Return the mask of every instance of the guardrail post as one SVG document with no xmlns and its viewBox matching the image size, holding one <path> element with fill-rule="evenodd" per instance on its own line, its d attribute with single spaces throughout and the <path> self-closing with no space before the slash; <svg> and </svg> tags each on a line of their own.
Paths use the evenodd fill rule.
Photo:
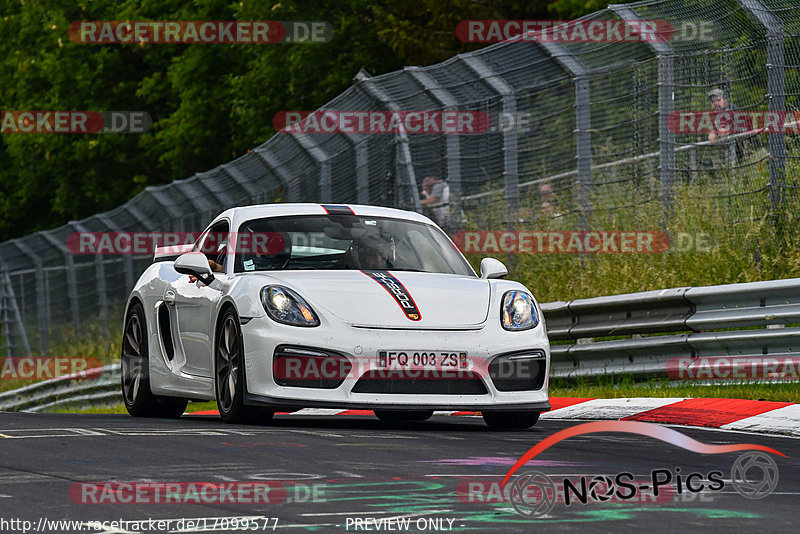
<svg viewBox="0 0 800 534">
<path fill-rule="evenodd" d="M 656 53 L 658 64 L 658 98 L 660 165 L 660 180 L 662 208 L 665 216 L 669 215 L 672 211 L 674 206 L 674 191 L 676 162 L 675 153 L 675 139 L 674 134 L 668 127 L 668 117 L 674 110 L 674 55 L 671 45 L 665 42 L 646 42 Z M 608 8 L 625 21 L 642 21 L 641 17 L 631 8 L 626 5 L 608 5 Z M 631 32 L 635 33 L 639 29 L 630 25 Z"/>
<path fill-rule="evenodd" d="M 516 228 L 519 222 L 519 184 L 518 161 L 518 145 L 517 132 L 508 130 L 503 132 L 504 168 L 503 174 L 504 180 L 504 196 L 506 204 L 505 212 L 506 226 L 511 229 Z M 483 81 L 491 87 L 502 98 L 502 109 L 505 116 L 511 116 L 516 119 L 517 108 L 516 95 L 512 87 L 498 75 L 480 58 L 474 55 L 456 56 Z"/>
<path fill-rule="evenodd" d="M 766 98 L 769 112 L 778 112 L 786 110 L 785 97 L 786 93 L 785 84 L 784 38 L 783 21 L 777 16 L 760 0 L 736 0 L 744 9 L 766 29 L 767 51 L 767 91 Z M 772 132 L 767 134 L 770 157 L 769 167 L 770 187 L 770 198 L 773 216 L 780 216 L 783 200 L 786 157 L 786 145 L 785 132 Z"/>
<path fill-rule="evenodd" d="M 562 44 L 555 42 L 544 42 L 538 44 L 574 77 L 575 91 L 576 135 L 577 180 L 576 185 L 576 202 L 579 212 L 579 229 L 588 231 L 591 212 L 590 196 L 591 176 L 591 144 L 590 85 L 588 69 Z"/>
</svg>

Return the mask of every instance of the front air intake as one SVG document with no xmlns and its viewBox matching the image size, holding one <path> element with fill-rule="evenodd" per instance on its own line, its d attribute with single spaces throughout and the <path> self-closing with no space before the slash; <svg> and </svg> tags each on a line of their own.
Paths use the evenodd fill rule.
<svg viewBox="0 0 800 534">
<path fill-rule="evenodd" d="M 342 383 L 349 374 L 352 368 L 351 362 L 343 355 L 326 350 L 306 347 L 281 345 L 275 349 L 273 361 L 273 379 L 278 386 L 324 389 L 335 389 Z"/>
<path fill-rule="evenodd" d="M 537 350 L 528 351 L 502 355 L 493 359 L 489 367 L 489 373 L 493 383 L 498 391 L 519 391 L 538 390 L 542 388 L 546 373 L 546 360 L 544 352 Z"/>
</svg>

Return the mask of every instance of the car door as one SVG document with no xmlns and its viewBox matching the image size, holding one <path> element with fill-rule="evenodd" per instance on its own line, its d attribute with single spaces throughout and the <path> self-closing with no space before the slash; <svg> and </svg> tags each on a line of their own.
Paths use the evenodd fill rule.
<svg viewBox="0 0 800 534">
<path fill-rule="evenodd" d="M 171 303 L 176 315 L 177 332 L 175 332 L 176 342 L 186 358 L 181 370 L 188 374 L 205 377 L 213 377 L 213 362 L 214 312 L 226 286 L 227 276 L 226 272 L 228 260 L 227 247 L 229 225 L 228 221 L 220 221 L 202 235 L 195 248 L 205 254 L 208 258 L 222 265 L 223 272 L 213 272 L 214 278 L 208 285 L 200 280 L 191 282 L 188 275 L 182 276 L 168 287 L 164 302 Z"/>
</svg>

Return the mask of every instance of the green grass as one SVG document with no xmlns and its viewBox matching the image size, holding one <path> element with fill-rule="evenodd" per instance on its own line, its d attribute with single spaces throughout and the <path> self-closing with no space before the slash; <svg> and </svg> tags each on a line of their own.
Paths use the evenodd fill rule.
<svg viewBox="0 0 800 534">
<path fill-rule="evenodd" d="M 87 324 L 82 335 L 78 335 L 70 328 L 65 327 L 61 333 L 61 341 L 52 345 L 48 356 L 62 358 L 85 358 L 90 362 L 98 361 L 104 365 L 119 362 L 121 350 L 121 339 L 122 331 L 118 321 L 112 321 L 116 328 L 111 328 L 108 335 L 104 334 L 98 324 Z M 0 392 L 23 387 L 41 381 L 34 379 L 1 379 L 0 384 Z M 34 352 L 33 356 L 43 356 Z"/>
<path fill-rule="evenodd" d="M 123 403 L 121 402 L 112 405 L 86 408 L 81 408 L 63 407 L 54 409 L 49 413 L 64 413 L 87 414 L 126 414 L 128 413 Z M 213 410 L 217 409 L 216 401 L 208 402 L 190 402 L 186 411 L 189 413 L 200 411 Z"/>
<path fill-rule="evenodd" d="M 582 382 L 571 384 L 555 379 L 551 381 L 549 392 L 551 397 L 608 398 L 649 397 L 726 398 L 774 401 L 800 403 L 800 386 L 797 382 L 775 383 L 754 383 L 740 382 L 720 383 L 705 385 L 683 381 L 655 380 L 650 382 L 638 383 L 626 377 L 610 380 L 602 380 L 595 382 Z"/>
<path fill-rule="evenodd" d="M 107 406 L 103 406 L 84 408 L 75 408 L 65 407 L 55 408 L 47 413 L 78 414 L 128 414 L 124 405 L 122 402 Z"/>
</svg>

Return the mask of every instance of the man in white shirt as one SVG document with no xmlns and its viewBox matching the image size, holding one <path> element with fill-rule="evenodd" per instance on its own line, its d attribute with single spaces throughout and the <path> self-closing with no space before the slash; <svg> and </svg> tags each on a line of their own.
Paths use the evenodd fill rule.
<svg viewBox="0 0 800 534">
<path fill-rule="evenodd" d="M 433 220 L 443 229 L 447 230 L 450 221 L 449 200 L 450 193 L 448 183 L 441 181 L 437 176 L 427 176 L 423 183 L 423 198 L 420 203 L 425 208 L 429 209 Z"/>
</svg>

